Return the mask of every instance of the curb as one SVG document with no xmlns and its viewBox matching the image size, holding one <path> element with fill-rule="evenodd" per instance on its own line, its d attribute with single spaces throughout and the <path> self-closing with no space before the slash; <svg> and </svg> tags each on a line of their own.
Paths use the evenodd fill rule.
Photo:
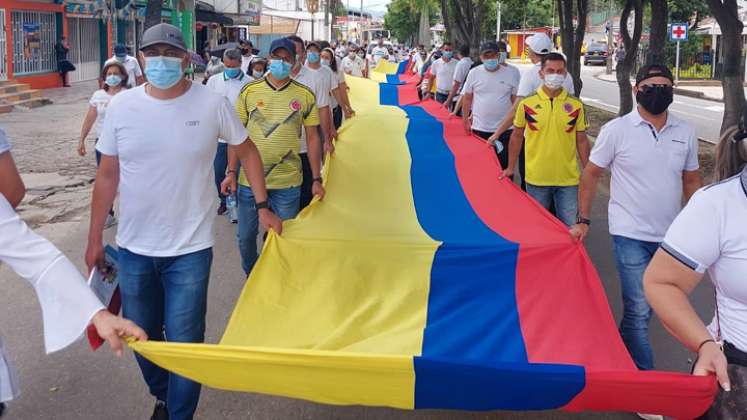
<svg viewBox="0 0 747 420">
<path fill-rule="evenodd" d="M 675 87 L 673 90 L 676 95 L 686 96 L 695 98 L 719 103 L 723 103 L 723 99 L 720 99 L 707 96 L 702 92 L 694 91 L 686 89 Z M 600 77 L 602 73 L 596 73 L 593 77 L 598 80 L 609 83 L 616 84 L 616 81 L 608 80 L 604 79 Z M 634 80 L 631 79 L 631 84 L 635 84 Z"/>
</svg>

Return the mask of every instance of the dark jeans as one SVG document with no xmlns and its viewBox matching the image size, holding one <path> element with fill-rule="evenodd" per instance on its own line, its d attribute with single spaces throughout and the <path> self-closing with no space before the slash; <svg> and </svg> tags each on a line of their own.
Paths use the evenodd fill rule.
<svg viewBox="0 0 747 420">
<path fill-rule="evenodd" d="M 214 161 L 214 172 L 215 182 L 221 206 L 226 204 L 226 196 L 221 194 L 221 184 L 225 177 L 228 161 L 227 155 L 228 147 L 227 143 L 220 143 L 219 141 Z"/>
<path fill-rule="evenodd" d="M 334 108 L 332 112 L 333 116 L 333 120 L 334 126 L 337 129 L 341 126 L 343 118 L 343 113 L 341 108 L 338 104 L 338 106 Z"/>
<path fill-rule="evenodd" d="M 238 189 L 238 230 L 237 234 L 242 267 L 247 277 L 258 259 L 257 247 L 258 223 L 258 214 L 256 208 L 256 203 L 254 195 L 250 187 L 240 185 Z M 300 190 L 298 186 L 282 189 L 268 190 L 268 199 L 271 210 L 282 220 L 286 220 L 294 218 L 298 214 Z"/>
<path fill-rule="evenodd" d="M 118 254 L 118 276 L 122 300 L 123 316 L 131 320 L 145 330 L 149 340 L 192 343 L 201 343 L 204 339 L 208 284 L 213 255 L 212 248 L 174 257 L 151 257 L 139 255 L 120 247 Z M 166 402 L 171 420 L 192 419 L 199 400 L 201 385 L 183 377 L 165 370 L 136 354 L 137 361 L 151 394 L 159 400 Z"/>
<path fill-rule="evenodd" d="M 508 167 L 509 153 L 509 143 L 512 131 L 513 130 L 509 129 L 499 136 L 498 141 L 503 145 L 503 150 L 498 154 L 496 149 L 496 154 L 499 160 L 502 169 L 506 169 Z M 482 138 L 488 140 L 492 136 L 493 132 L 488 132 L 472 129 L 473 133 Z M 513 180 L 513 176 L 511 179 Z"/>
<path fill-rule="evenodd" d="M 97 167 L 97 169 L 100 165 L 101 157 L 102 157 L 101 153 L 96 149 L 95 150 L 95 155 Z M 114 211 L 112 207 L 109 212 L 110 215 L 114 216 Z M 98 137 L 95 142 L 96 144 L 98 141 Z"/>
<path fill-rule="evenodd" d="M 436 92 L 435 96 L 435 100 L 439 103 L 443 104 L 448 98 L 448 94 L 447 94 Z"/>
<path fill-rule="evenodd" d="M 313 177 L 307 153 L 301 153 L 302 173 L 303 179 L 300 192 L 299 212 L 307 206 L 311 201 L 313 197 L 312 191 Z"/>
<path fill-rule="evenodd" d="M 640 370 L 650 370 L 654 368 L 654 360 L 648 332 L 652 310 L 645 297 L 643 286 L 643 279 L 644 273 L 653 256 L 659 247 L 660 243 L 643 241 L 616 235 L 612 235 L 613 247 L 616 265 L 621 283 L 624 310 L 622 319 L 620 323 L 620 334 L 633 360 Z"/>
</svg>

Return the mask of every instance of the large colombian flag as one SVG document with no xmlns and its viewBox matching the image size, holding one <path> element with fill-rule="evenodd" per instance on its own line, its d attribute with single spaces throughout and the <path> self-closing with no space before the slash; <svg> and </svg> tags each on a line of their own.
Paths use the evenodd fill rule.
<svg viewBox="0 0 747 420">
<path fill-rule="evenodd" d="M 513 410 L 620 410 L 663 414 L 679 418 L 693 418 L 707 410 L 716 390 L 715 378 L 674 373 L 637 371 L 620 339 L 600 281 L 582 245 L 571 241 L 566 228 L 507 180 L 498 180 L 499 164 L 490 146 L 463 133 L 460 122 L 449 118 L 434 102 L 418 104 L 413 82 L 399 81 L 404 68 L 382 62 L 372 80 L 349 78 L 350 95 L 358 115 L 343 125 L 335 153 L 324 168 L 327 196 L 284 224 L 283 236 L 270 234 L 219 344 L 130 343 L 135 350 L 161 366 L 212 387 L 287 396 L 332 404 L 357 404 L 408 409 Z"/>
</svg>

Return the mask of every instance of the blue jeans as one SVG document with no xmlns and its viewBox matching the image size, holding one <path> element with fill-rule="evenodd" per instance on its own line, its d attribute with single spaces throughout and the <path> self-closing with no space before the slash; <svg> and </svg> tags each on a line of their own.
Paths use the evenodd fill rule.
<svg viewBox="0 0 747 420">
<path fill-rule="evenodd" d="M 439 103 L 443 104 L 448 98 L 448 93 L 442 93 L 436 92 L 435 96 L 435 100 Z"/>
<path fill-rule="evenodd" d="M 222 195 L 220 189 L 222 181 L 224 180 L 227 168 L 228 162 L 227 154 L 228 146 L 226 143 L 220 143 L 219 141 L 218 145 L 216 155 L 214 159 L 214 172 L 215 182 L 218 194 L 219 199 L 221 204 L 226 204 L 226 196 Z"/>
<path fill-rule="evenodd" d="M 131 320 L 144 329 L 150 340 L 161 341 L 198 343 L 204 340 L 208 284 L 213 254 L 212 248 L 174 257 L 148 257 L 133 253 L 121 247 L 118 254 L 118 276 L 122 300 L 123 316 Z M 200 384 L 164 370 L 141 356 L 136 354 L 137 361 L 151 394 L 167 404 L 171 420 L 192 419 L 199 400 L 201 388 Z"/>
<path fill-rule="evenodd" d="M 544 207 L 549 210 L 554 206 L 556 215 L 562 222 L 568 226 L 575 224 L 578 210 L 578 186 L 538 186 L 527 184 L 527 193 L 537 201 Z"/>
<path fill-rule="evenodd" d="M 620 334 L 627 348 L 638 368 L 642 370 L 650 370 L 654 368 L 654 360 L 648 334 L 649 322 L 652 314 L 652 310 L 645 298 L 643 286 L 643 275 L 649 263 L 660 244 L 655 242 L 642 241 L 614 235 L 612 236 L 616 264 L 621 283 L 624 312 L 620 325 Z"/>
<path fill-rule="evenodd" d="M 242 267 L 248 277 L 258 257 L 257 243 L 258 227 L 258 217 L 254 195 L 250 187 L 239 185 L 238 190 L 238 242 Z M 268 190 L 270 208 L 282 220 L 292 219 L 299 213 L 300 187 L 291 187 L 284 189 Z"/>
</svg>

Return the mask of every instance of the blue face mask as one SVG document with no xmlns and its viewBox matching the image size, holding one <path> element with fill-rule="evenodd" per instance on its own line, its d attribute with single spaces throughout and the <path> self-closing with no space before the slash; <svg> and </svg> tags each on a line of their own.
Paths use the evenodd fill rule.
<svg viewBox="0 0 747 420">
<path fill-rule="evenodd" d="M 105 82 L 107 86 L 114 87 L 119 85 L 122 81 L 122 77 L 118 75 L 110 75 L 106 77 Z"/>
<path fill-rule="evenodd" d="M 232 79 L 238 77 L 242 69 L 238 68 L 225 68 L 224 70 L 224 74 L 226 78 Z"/>
<path fill-rule="evenodd" d="M 159 89 L 164 90 L 171 88 L 179 82 L 183 77 L 183 71 L 181 66 L 182 62 L 182 58 L 157 56 L 158 57 L 145 57 L 145 74 L 150 84 Z"/>
<path fill-rule="evenodd" d="M 264 76 L 264 72 L 256 70 L 254 70 L 252 74 L 255 79 L 259 79 L 263 77 Z"/>
<path fill-rule="evenodd" d="M 453 56 L 453 52 L 451 51 L 444 51 L 442 56 L 447 59 L 451 59 Z"/>
<path fill-rule="evenodd" d="M 497 69 L 499 64 L 499 59 L 487 59 L 483 61 L 484 67 L 489 71 L 493 71 Z"/>
<path fill-rule="evenodd" d="M 282 80 L 288 77 L 291 71 L 292 65 L 280 59 L 270 59 L 269 70 L 274 79 Z"/>
<path fill-rule="evenodd" d="M 320 61 L 320 54 L 316 52 L 311 51 L 307 53 L 307 59 L 309 63 L 316 63 Z"/>
<path fill-rule="evenodd" d="M 321 64 L 324 66 L 329 67 L 330 65 L 330 60 L 325 59 L 321 59 Z"/>
</svg>

